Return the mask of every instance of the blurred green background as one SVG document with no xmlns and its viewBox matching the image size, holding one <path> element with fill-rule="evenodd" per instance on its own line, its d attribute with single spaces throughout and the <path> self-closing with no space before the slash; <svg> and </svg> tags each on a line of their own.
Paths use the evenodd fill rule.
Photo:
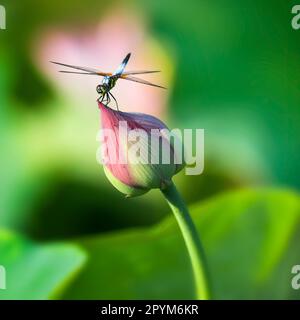
<svg viewBox="0 0 300 320">
<path fill-rule="evenodd" d="M 162 73 L 150 79 L 169 88 L 167 93 L 135 84 L 120 83 L 113 91 L 118 98 L 122 110 L 146 112 L 158 116 L 171 127 L 205 129 L 205 170 L 201 176 L 185 176 L 183 171 L 174 180 L 188 203 L 206 248 L 212 281 L 214 299 L 299 299 L 300 292 L 291 288 L 291 266 L 300 263 L 300 222 L 299 217 L 300 103 L 300 32 L 291 28 L 293 1 L 279 0 L 275 3 L 265 0 L 203 0 L 153 1 L 46 0 L 42 2 L 33 0 L 1 1 L 7 11 L 7 30 L 0 30 L 0 135 L 1 155 L 0 178 L 0 265 L 5 266 L 7 274 L 7 290 L 0 290 L 0 299 L 132 299 L 193 298 L 193 281 L 190 265 L 179 230 L 160 192 L 156 190 L 138 198 L 126 199 L 108 183 L 95 156 L 98 145 L 96 137 L 100 121 L 95 88 L 99 80 L 59 74 L 49 59 L 110 70 L 120 62 L 127 52 L 134 53 L 127 69 L 161 69 Z"/>
</svg>

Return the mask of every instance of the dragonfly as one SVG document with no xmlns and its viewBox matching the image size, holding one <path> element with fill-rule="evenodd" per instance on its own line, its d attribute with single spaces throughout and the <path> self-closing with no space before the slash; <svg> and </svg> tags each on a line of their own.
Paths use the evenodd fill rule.
<svg viewBox="0 0 300 320">
<path fill-rule="evenodd" d="M 61 73 L 73 74 L 94 75 L 103 77 L 101 84 L 97 85 L 96 90 L 99 95 L 98 101 L 103 102 L 107 105 L 111 102 L 111 98 L 113 99 L 118 109 L 118 103 L 111 91 L 115 87 L 117 80 L 122 79 L 131 81 L 155 87 L 159 88 L 166 89 L 165 87 L 158 85 L 137 77 L 134 75 L 148 74 L 160 72 L 156 70 L 152 71 L 134 71 L 124 72 L 127 64 L 131 56 L 131 53 L 128 53 L 114 73 L 103 72 L 99 70 L 91 68 L 72 65 L 67 64 L 53 61 L 50 62 L 60 66 L 66 67 L 72 69 L 79 70 L 77 71 L 60 70 Z"/>
</svg>

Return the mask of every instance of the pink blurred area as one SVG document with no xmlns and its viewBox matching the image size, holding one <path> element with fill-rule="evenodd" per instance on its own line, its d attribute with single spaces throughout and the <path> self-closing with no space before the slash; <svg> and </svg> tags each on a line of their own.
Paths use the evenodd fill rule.
<svg viewBox="0 0 300 320">
<path fill-rule="evenodd" d="M 46 75 L 50 77 L 56 89 L 71 102 L 81 104 L 84 108 L 96 106 L 97 93 L 96 88 L 97 84 L 101 82 L 102 77 L 86 75 L 76 75 L 64 74 L 57 72 L 63 68 L 49 63 L 49 61 L 56 61 L 69 64 L 97 68 L 106 72 L 113 72 L 118 66 L 128 52 L 133 52 L 126 70 L 164 70 L 163 62 L 151 47 L 151 40 L 144 21 L 131 11 L 119 9 L 110 11 L 102 17 L 98 25 L 66 30 L 58 29 L 49 29 L 40 34 L 35 46 L 38 64 Z M 168 91 L 124 80 L 119 80 L 116 86 L 112 91 L 118 101 L 120 109 L 124 111 L 144 112 L 159 117 L 164 117 Z M 166 86 L 166 76 L 162 73 L 140 76 L 146 80 Z"/>
</svg>

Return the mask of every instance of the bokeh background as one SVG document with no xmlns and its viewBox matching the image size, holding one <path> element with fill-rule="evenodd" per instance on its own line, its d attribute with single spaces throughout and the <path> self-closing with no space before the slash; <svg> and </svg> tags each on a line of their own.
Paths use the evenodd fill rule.
<svg viewBox="0 0 300 320">
<path fill-rule="evenodd" d="M 166 91 L 121 80 L 113 91 L 123 111 L 145 112 L 163 119 L 171 128 L 205 128 L 205 170 L 201 176 L 185 176 L 183 172 L 176 176 L 175 182 L 189 205 L 207 251 L 214 299 L 299 299 L 300 292 L 291 288 L 292 266 L 300 263 L 300 223 L 299 218 L 300 148 L 300 71 L 300 32 L 291 28 L 293 1 L 243 0 L 166 0 L 162 1 L 36 0 L 3 0 L 7 15 L 7 30 L 0 30 L 0 140 L 1 144 L 0 173 L 0 264 L 6 268 L 6 290 L 0 290 L 0 299 L 131 299 L 194 298 L 194 292 L 191 268 L 179 230 L 160 192 L 155 190 L 139 198 L 126 199 L 110 185 L 96 160 L 97 140 L 100 118 L 96 103 L 98 78 L 60 74 L 50 60 L 98 68 L 109 71 L 114 69 L 128 52 L 133 52 L 127 69 L 159 69 L 163 72 L 144 78 L 169 87 Z"/>
</svg>

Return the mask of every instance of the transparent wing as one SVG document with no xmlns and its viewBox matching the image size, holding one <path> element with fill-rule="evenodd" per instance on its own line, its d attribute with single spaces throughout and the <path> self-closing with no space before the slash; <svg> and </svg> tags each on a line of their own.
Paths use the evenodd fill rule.
<svg viewBox="0 0 300 320">
<path fill-rule="evenodd" d="M 135 77 L 131 76 L 121 75 L 120 78 L 121 79 L 127 80 L 140 83 L 143 84 L 152 86 L 160 88 L 166 89 L 165 87 L 158 85 L 152 83 L 148 81 Z"/>
<path fill-rule="evenodd" d="M 77 66 L 71 65 L 66 64 L 57 62 L 50 61 L 51 63 L 62 66 L 70 68 L 80 70 L 85 72 L 81 72 L 65 71 L 61 71 L 59 72 L 67 73 L 84 74 L 96 75 L 105 76 L 109 76 L 113 75 L 111 73 L 107 73 L 99 71 L 100 70 L 90 68 Z"/>
<path fill-rule="evenodd" d="M 82 72 L 66 71 L 67 70 L 59 70 L 60 73 L 73 74 L 88 75 L 98 75 L 96 76 L 101 75 L 99 76 L 103 75 L 98 73 Z M 103 76 L 105 76 L 104 73 Z"/>
<path fill-rule="evenodd" d="M 162 71 L 150 71 L 142 70 L 140 71 L 132 71 L 124 72 L 121 74 L 126 76 L 130 75 L 143 74 L 157 73 Z"/>
<path fill-rule="evenodd" d="M 128 53 L 120 65 L 114 73 L 113 75 L 118 76 L 120 76 L 123 72 L 130 58 L 131 54 L 132 53 Z"/>
</svg>

